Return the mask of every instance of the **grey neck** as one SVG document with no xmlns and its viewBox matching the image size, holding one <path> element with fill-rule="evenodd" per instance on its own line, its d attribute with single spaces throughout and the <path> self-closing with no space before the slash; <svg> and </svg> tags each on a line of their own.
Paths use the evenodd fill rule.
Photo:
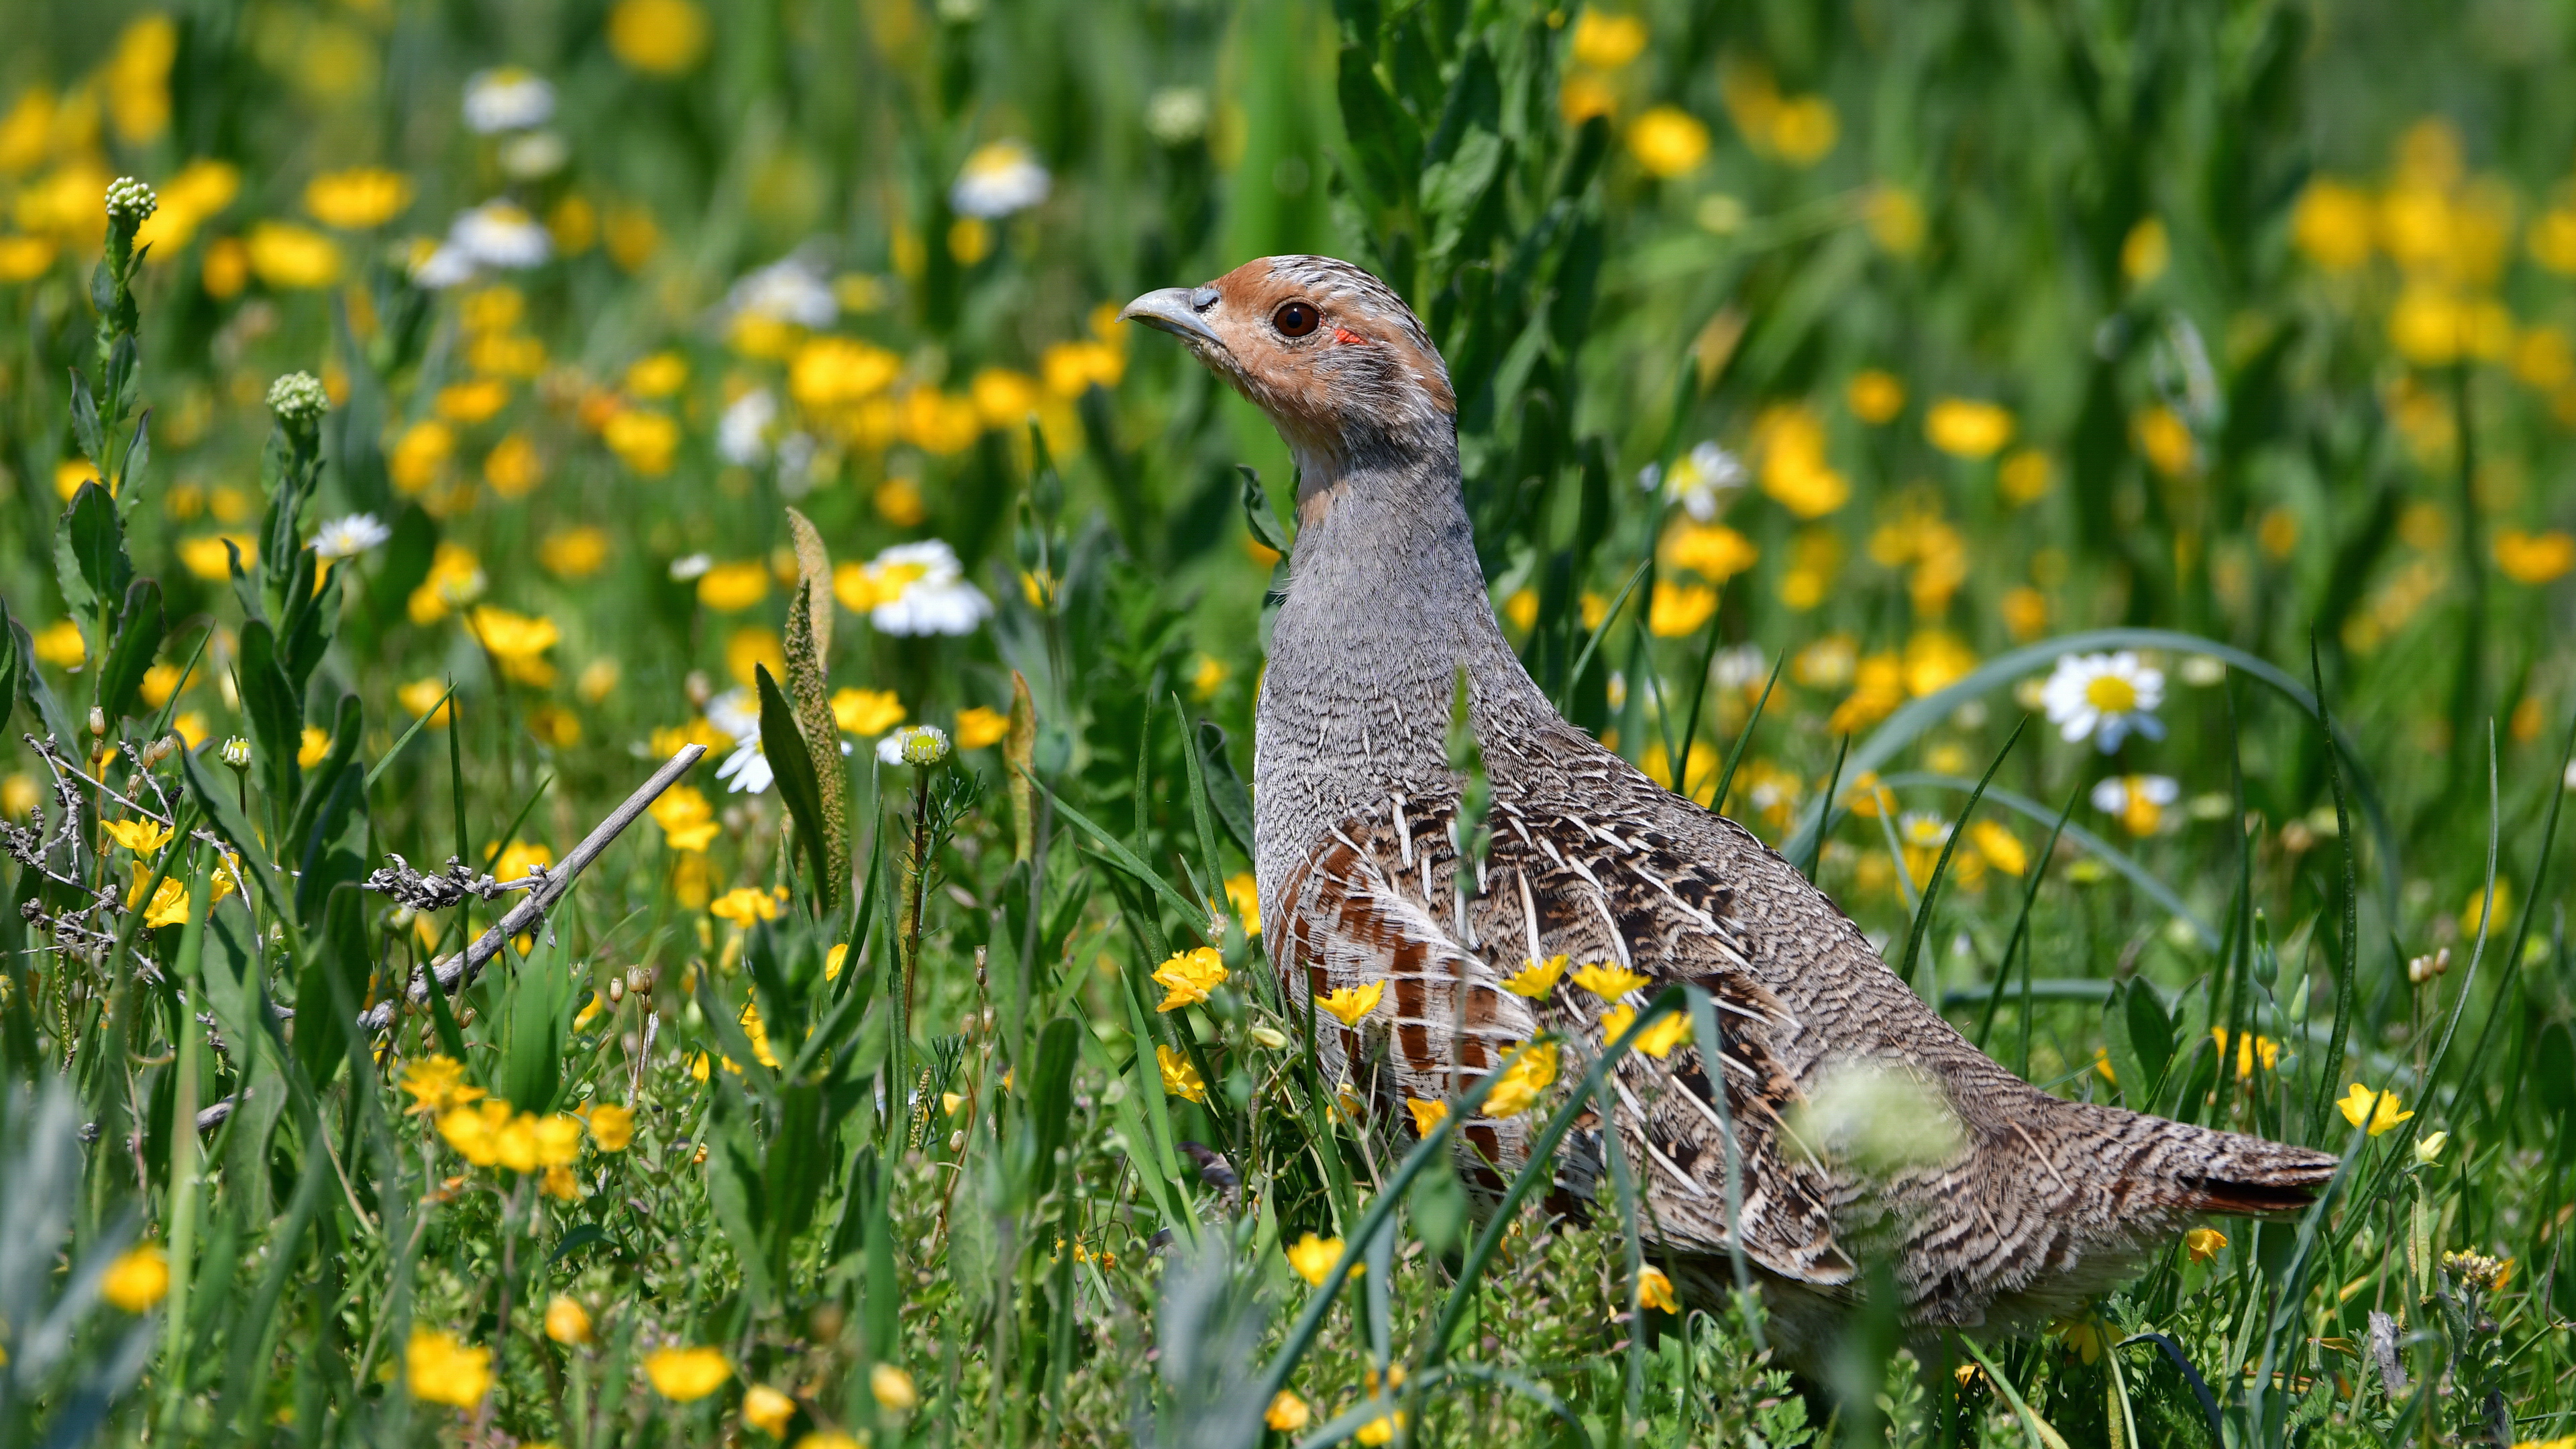
<svg viewBox="0 0 2576 1449">
<path fill-rule="evenodd" d="M 1361 466 L 1303 492 L 1308 521 L 1295 542 L 1287 596 L 1277 616 L 1256 717 L 1256 828 L 1260 882 L 1266 899 L 1274 899 L 1287 871 L 1325 830 L 1397 792 L 1416 799 L 1438 798 L 1453 789 L 1445 741 L 1456 670 L 1466 665 L 1479 738 L 1490 738 L 1499 718 L 1553 713 L 1502 636 L 1490 603 L 1460 493 L 1454 439 L 1410 465 Z"/>
</svg>

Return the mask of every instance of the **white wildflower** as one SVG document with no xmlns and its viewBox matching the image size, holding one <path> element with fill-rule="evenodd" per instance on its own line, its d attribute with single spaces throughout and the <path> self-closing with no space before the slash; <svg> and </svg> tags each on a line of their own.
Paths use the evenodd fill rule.
<svg viewBox="0 0 2576 1449">
<path fill-rule="evenodd" d="M 727 462 L 752 467 L 766 460 L 769 446 L 767 435 L 779 412 L 777 398 L 768 389 L 749 390 L 727 406 L 720 417 L 717 429 L 717 451 Z"/>
<path fill-rule="evenodd" d="M 739 741 L 736 748 L 717 769 L 717 778 L 726 783 L 729 793 L 761 794 L 768 790 L 774 778 L 774 771 L 767 760 L 758 736 L 755 732 L 750 738 Z"/>
<path fill-rule="evenodd" d="M 444 290 L 470 281 L 477 272 L 474 259 L 454 243 L 441 243 L 428 246 L 410 266 L 410 276 L 415 285 L 427 290 Z"/>
<path fill-rule="evenodd" d="M 569 158 L 569 145 L 561 135 L 548 129 L 514 136 L 502 143 L 498 151 L 499 164 L 505 174 L 516 180 L 538 180 L 561 170 Z"/>
<path fill-rule="evenodd" d="M 2058 726 L 2064 739 L 2071 742 L 2093 737 L 2103 753 L 2115 751 L 2132 731 L 2157 741 L 2164 737 L 2164 725 L 2153 713 L 2163 700 L 2163 672 L 2143 664 L 2134 650 L 2115 653 L 2063 656 L 2042 688 L 2042 700 L 2051 724 Z"/>
<path fill-rule="evenodd" d="M 1711 683 L 1722 690 L 1742 690 L 1766 682 L 1769 672 L 1760 644 L 1750 642 L 1720 650 L 1711 660 Z"/>
<path fill-rule="evenodd" d="M 2133 835 L 2143 836 L 2155 833 L 2163 822 L 2164 812 L 2180 798 L 2179 782 L 2170 777 L 2149 774 L 2107 777 L 2093 787 L 2088 799 L 2096 809 L 2118 818 Z"/>
<path fill-rule="evenodd" d="M 711 554 L 700 552 L 674 559 L 668 569 L 668 577 L 675 582 L 690 582 L 702 576 L 712 568 L 714 561 Z"/>
<path fill-rule="evenodd" d="M 728 294 L 726 309 L 730 315 L 751 315 L 813 329 L 829 326 L 839 316 L 839 305 L 829 280 L 817 266 L 792 256 L 753 271 L 738 280 Z"/>
<path fill-rule="evenodd" d="M 361 512 L 325 521 L 318 527 L 313 543 L 317 556 L 325 561 L 350 558 L 384 543 L 391 537 L 391 530 L 373 514 Z"/>
<path fill-rule="evenodd" d="M 457 248 L 476 265 L 513 269 L 531 268 L 544 263 L 552 254 L 552 238 L 543 225 L 523 209 L 507 201 L 493 200 L 459 214 L 452 222 L 447 245 Z"/>
<path fill-rule="evenodd" d="M 757 740 L 759 735 L 759 718 L 756 700 L 748 688 L 736 687 L 713 697 L 706 704 L 703 711 L 708 723 L 740 743 Z"/>
<path fill-rule="evenodd" d="M 479 71 L 469 78 L 464 92 L 463 115 L 469 128 L 481 134 L 494 134 L 537 127 L 551 119 L 555 108 L 555 93 L 549 81 L 516 66 Z"/>
<path fill-rule="evenodd" d="M 993 220 L 1044 202 L 1051 188 L 1051 177 L 1024 142 L 1003 139 L 980 148 L 970 156 L 950 193 L 951 209 L 963 216 Z"/>
<path fill-rule="evenodd" d="M 1664 482 L 1667 494 L 1698 522 L 1712 522 L 1749 477 L 1741 461 L 1713 441 L 1702 441 L 1674 465 Z"/>
<path fill-rule="evenodd" d="M 882 764 L 925 766 L 937 763 L 950 753 L 950 742 L 945 732 L 933 725 L 921 724 L 896 730 L 881 738 L 876 747 L 877 757 Z"/>
<path fill-rule="evenodd" d="M 941 540 L 934 539 L 889 547 L 866 566 L 866 577 L 875 598 L 869 615 L 872 625 L 881 632 L 898 635 L 969 634 L 993 611 L 991 601 L 964 578 L 961 564 L 951 546 Z"/>
<path fill-rule="evenodd" d="M 1195 87 L 1169 87 L 1156 92 L 1149 100 L 1145 117 L 1145 129 L 1156 141 L 1166 146 L 1180 146 L 1204 135 L 1208 118 L 1208 106 L 1205 93 Z"/>
</svg>

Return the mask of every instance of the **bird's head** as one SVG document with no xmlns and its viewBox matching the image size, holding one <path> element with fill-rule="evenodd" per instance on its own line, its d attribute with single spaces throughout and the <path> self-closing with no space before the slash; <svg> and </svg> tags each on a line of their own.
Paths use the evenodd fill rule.
<svg viewBox="0 0 2576 1449">
<path fill-rule="evenodd" d="M 1207 365 L 1268 414 L 1298 460 L 1307 493 L 1362 469 L 1411 468 L 1430 458 L 1454 457 L 1456 401 L 1443 362 L 1420 322 L 1393 290 L 1357 266 L 1320 256 L 1289 255 L 1256 259 L 1203 286 L 1152 291 L 1130 302 L 1120 315 L 1178 336 Z"/>
</svg>

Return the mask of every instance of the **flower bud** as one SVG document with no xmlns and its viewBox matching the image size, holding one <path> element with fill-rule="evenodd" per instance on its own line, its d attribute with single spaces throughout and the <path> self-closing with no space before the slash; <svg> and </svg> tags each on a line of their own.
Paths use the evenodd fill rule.
<svg viewBox="0 0 2576 1449">
<path fill-rule="evenodd" d="M 92 706 L 88 712 L 87 721 L 90 732 L 95 736 L 103 736 L 107 731 L 108 724 L 102 708 L 98 706 Z"/>
<path fill-rule="evenodd" d="M 237 770 L 246 769 L 250 762 L 251 754 L 249 743 L 240 736 L 227 737 L 220 748 L 220 759 L 224 764 Z"/>
<path fill-rule="evenodd" d="M 1252 1040 L 1267 1049 L 1276 1050 L 1287 1045 L 1288 1039 L 1285 1034 L 1275 1028 L 1265 1025 L 1256 1025 L 1249 1028 L 1248 1034 Z"/>
<path fill-rule="evenodd" d="M 2418 1164 L 2427 1165 L 2436 1163 L 2447 1144 L 2447 1131 L 2436 1131 L 2424 1136 L 2415 1144 L 2414 1153 Z"/>
<path fill-rule="evenodd" d="M 157 197 L 150 185 L 131 177 L 123 177 L 112 183 L 105 193 L 106 212 L 111 221 L 137 225 L 157 210 Z"/>
<path fill-rule="evenodd" d="M 330 400 L 322 384 L 309 373 L 299 371 L 277 378 L 267 393 L 267 403 L 281 422 L 291 427 L 310 427 L 330 410 Z"/>
</svg>

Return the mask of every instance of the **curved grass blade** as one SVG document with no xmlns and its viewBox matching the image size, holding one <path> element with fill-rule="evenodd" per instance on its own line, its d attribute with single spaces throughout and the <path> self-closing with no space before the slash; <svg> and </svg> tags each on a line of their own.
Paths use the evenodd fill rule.
<svg viewBox="0 0 2576 1449">
<path fill-rule="evenodd" d="M 1993 1025 L 2004 981 L 2010 970 L 2016 949 L 2025 948 L 2030 920 L 2046 870 L 2082 790 L 2079 785 L 2059 814 L 2042 851 L 2035 857 L 2012 935 L 2008 941 L 1994 989 L 1987 994 L 1988 1004 L 1975 1039 L 1976 1048 L 1984 1052 Z M 2035 965 L 2035 955 L 2024 951 L 2023 1054 L 2020 1074 L 2027 1080 L 2028 1073 L 2029 1019 L 2031 975 Z"/>
<path fill-rule="evenodd" d="M 1876 769 L 1968 701 L 2072 653 L 2103 649 L 2150 648 L 2209 655 L 2256 677 L 2327 728 L 2334 753 L 2340 753 L 2353 774 L 2354 786 L 2382 849 L 2384 886 L 2391 900 L 2396 899 L 2401 875 L 2397 839 L 2351 737 L 2325 717 L 2316 695 L 2270 662 L 2217 641 L 2177 631 L 2140 628 L 2111 628 L 2061 636 L 1997 656 L 1945 688 L 1907 703 L 1895 712 L 1854 751 L 1849 767 L 1856 775 Z M 1820 803 L 1779 851 L 1793 861 L 1819 837 L 1829 800 Z"/>
<path fill-rule="evenodd" d="M 2197 915 L 2174 889 L 2100 836 L 2068 822 L 2061 827 L 2064 835 L 2135 885 L 2171 915 L 2186 922 L 2207 949 L 2216 950 L 2223 943 L 2219 931 Z M 1962 777 L 1920 772 L 1903 772 L 1882 777 L 1880 783 L 1891 788 L 1923 785 L 1971 791 L 1975 783 Z M 2006 789 L 1988 788 L 1985 796 L 2038 822 L 2060 818 L 2037 802 Z"/>
<path fill-rule="evenodd" d="M 1931 875 L 1927 881 L 1909 931 L 1904 953 L 1896 973 L 1902 981 L 1912 985 L 1914 968 L 1936 906 L 1940 887 L 1956 848 L 1975 809 L 1999 769 L 2027 729 L 2031 718 L 2026 713 L 1972 790 L 1968 802 L 1948 834 Z M 1928 999 L 1938 999 L 1937 983 L 1923 995 Z M 1900 858 L 1899 869 L 1905 868 Z"/>
</svg>

